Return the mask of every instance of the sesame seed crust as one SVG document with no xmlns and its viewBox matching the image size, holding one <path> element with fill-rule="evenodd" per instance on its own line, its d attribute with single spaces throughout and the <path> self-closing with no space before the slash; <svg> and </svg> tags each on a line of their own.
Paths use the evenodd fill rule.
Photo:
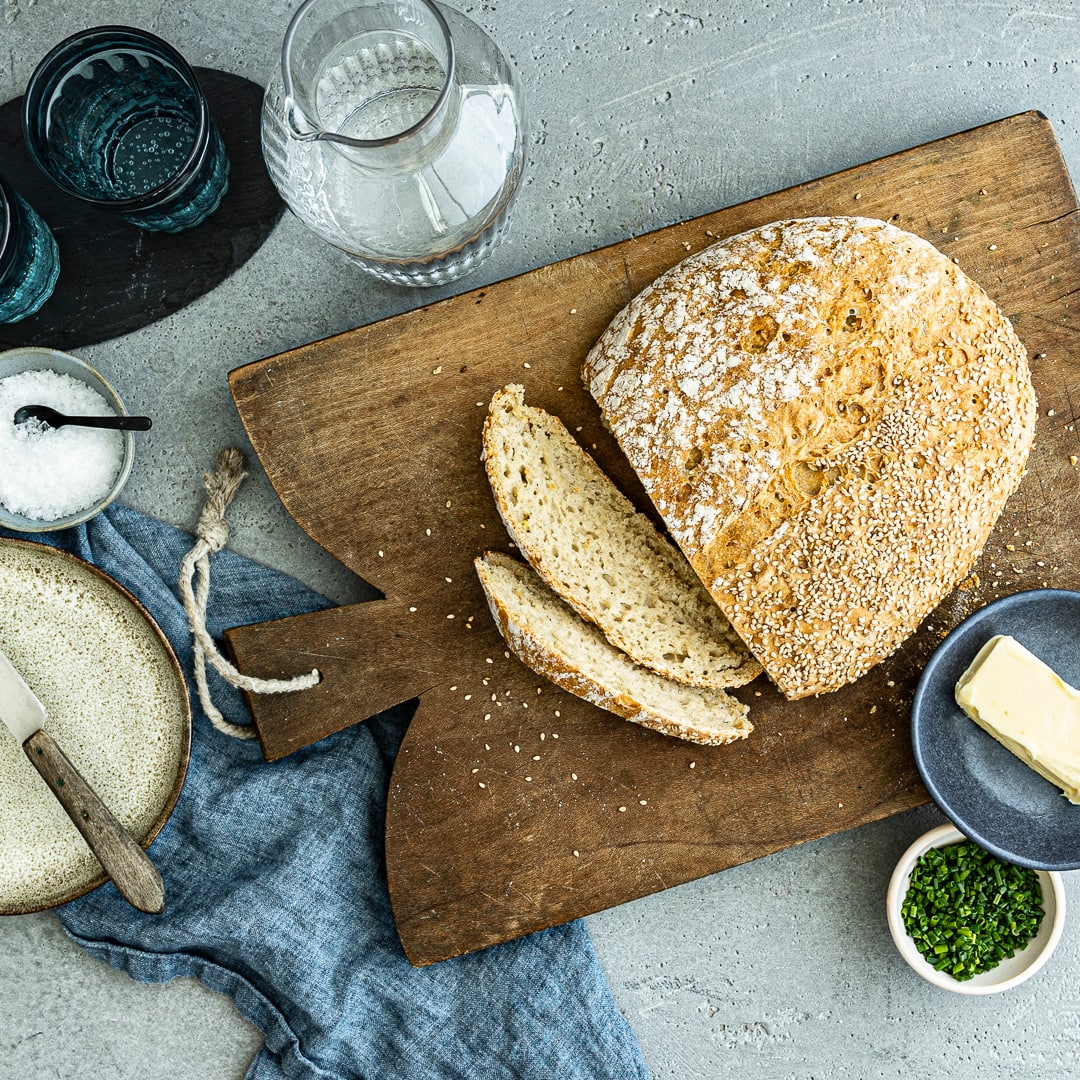
<svg viewBox="0 0 1080 1080">
<path fill-rule="evenodd" d="M 734 627 L 784 694 L 792 699 L 839 689 L 891 653 L 968 573 L 1023 472 L 1033 437 L 1036 405 L 1023 346 L 1003 314 L 977 285 L 926 240 L 867 218 L 812 218 L 780 222 L 728 239 L 683 261 L 642 292 L 618 315 L 585 360 L 582 377 L 675 539 Z"/>
</svg>

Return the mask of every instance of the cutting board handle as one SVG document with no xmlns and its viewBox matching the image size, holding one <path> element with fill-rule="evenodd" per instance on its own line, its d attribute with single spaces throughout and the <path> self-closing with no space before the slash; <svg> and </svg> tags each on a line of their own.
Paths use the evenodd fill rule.
<svg viewBox="0 0 1080 1080">
<path fill-rule="evenodd" d="M 290 693 L 260 696 L 257 708 L 250 709 L 266 761 L 273 761 L 339 730 L 373 716 L 397 704 L 420 696 L 434 684 L 442 655 L 423 634 L 413 609 L 396 600 L 380 600 L 279 620 L 228 629 L 224 640 L 240 671 L 261 678 L 284 678 L 301 670 L 319 669 L 321 680 L 315 687 Z"/>
</svg>

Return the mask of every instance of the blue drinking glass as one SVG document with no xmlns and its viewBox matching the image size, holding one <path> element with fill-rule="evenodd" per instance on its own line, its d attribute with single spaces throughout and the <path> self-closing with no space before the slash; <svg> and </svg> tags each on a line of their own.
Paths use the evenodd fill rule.
<svg viewBox="0 0 1080 1080">
<path fill-rule="evenodd" d="M 102 26 L 76 34 L 54 47 L 35 68 L 24 96 L 23 121 L 25 141 L 35 163 L 60 189 L 89 203 L 114 212 L 131 223 L 151 231 L 178 232 L 199 224 L 217 209 L 228 187 L 229 165 L 225 149 L 193 70 L 176 50 L 160 38 L 131 26 Z"/>
<path fill-rule="evenodd" d="M 58 245 L 49 229 L 40 216 L 0 177 L 0 322 L 13 323 L 34 314 L 53 292 L 59 272 Z"/>
</svg>

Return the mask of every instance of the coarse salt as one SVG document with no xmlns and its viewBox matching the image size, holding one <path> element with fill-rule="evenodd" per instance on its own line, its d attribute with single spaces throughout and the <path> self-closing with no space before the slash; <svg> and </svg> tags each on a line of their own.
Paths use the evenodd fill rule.
<svg viewBox="0 0 1080 1080">
<path fill-rule="evenodd" d="M 0 473 L 0 502 L 9 512 L 42 521 L 55 521 L 89 507 L 108 495 L 123 465 L 124 445 L 122 432 L 71 425 L 53 429 L 33 420 L 16 426 L 13 421 L 15 410 L 26 405 L 46 405 L 69 415 L 116 415 L 114 411 L 100 394 L 76 378 L 47 369 L 22 372 L 0 380 L 0 459 L 5 463 Z"/>
</svg>

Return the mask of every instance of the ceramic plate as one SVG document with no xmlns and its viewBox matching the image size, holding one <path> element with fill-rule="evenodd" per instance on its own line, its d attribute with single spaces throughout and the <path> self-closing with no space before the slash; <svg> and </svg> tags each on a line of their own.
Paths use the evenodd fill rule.
<svg viewBox="0 0 1080 1080">
<path fill-rule="evenodd" d="M 184 678 L 168 642 L 140 604 L 111 578 L 82 560 L 34 542 L 0 539 L 0 646 L 44 704 L 48 717 L 45 727 L 129 832 L 145 847 L 156 836 L 170 814 L 182 786 L 190 749 L 191 711 Z M 105 881 L 101 867 L 5 726 L 0 723 L 0 914 L 17 914 L 53 907 L 83 894 Z"/>
<path fill-rule="evenodd" d="M 932 655 L 918 684 L 913 704 L 912 729 L 914 757 L 923 781 L 934 801 L 964 834 L 998 856 L 1016 864 L 1042 870 L 1070 870 L 1080 867 L 1080 807 L 1068 802 L 1057 787 L 1037 774 L 968 718 L 954 701 L 954 685 L 987 639 L 998 634 L 1010 634 L 1072 685 L 1080 687 L 1080 593 L 1061 590 L 1034 590 L 1010 595 L 981 609 L 958 626 Z"/>
</svg>

